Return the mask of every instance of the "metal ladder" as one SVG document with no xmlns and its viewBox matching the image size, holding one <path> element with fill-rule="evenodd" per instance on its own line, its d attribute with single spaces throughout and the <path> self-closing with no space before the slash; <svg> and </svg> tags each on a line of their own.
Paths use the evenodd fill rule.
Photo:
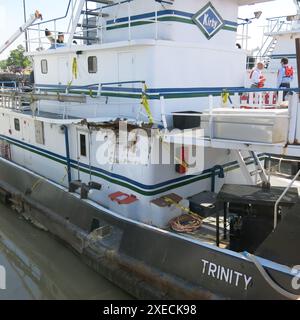
<svg viewBox="0 0 300 320">
<path fill-rule="evenodd" d="M 271 60 L 271 57 L 274 50 L 278 41 L 278 39 L 276 38 L 274 38 L 273 41 L 272 40 L 270 44 L 267 48 L 264 54 L 263 53 L 264 61 L 267 69 L 267 67 L 268 67 Z"/>
<path fill-rule="evenodd" d="M 262 45 L 256 56 L 257 59 L 263 59 L 266 65 L 266 67 L 268 67 L 271 60 L 271 57 L 274 50 L 278 41 L 278 39 L 273 37 L 273 36 L 269 34 L 267 35 L 266 35 Z M 277 32 L 279 32 L 282 28 L 285 22 L 278 20 L 271 30 L 270 33 Z"/>
<path fill-rule="evenodd" d="M 109 17 L 109 15 L 104 13 L 103 12 L 102 8 L 116 3 L 112 0 L 79 0 L 76 14 L 74 18 L 71 34 L 69 41 L 70 46 L 74 40 L 80 40 L 84 41 L 88 45 L 97 43 L 100 41 L 99 30 L 101 26 L 101 22 L 103 18 Z M 103 5 L 96 8 L 90 8 L 89 4 L 94 4 Z"/>
<path fill-rule="evenodd" d="M 241 171 L 243 176 L 248 184 L 253 185 L 258 184 L 269 185 L 269 180 L 267 176 L 264 168 L 259 159 L 259 158 L 256 153 L 252 151 L 248 151 L 250 156 L 250 158 L 252 158 L 254 162 L 255 170 L 253 171 L 249 171 L 249 168 L 240 150 L 235 150 L 235 152 Z M 253 177 L 255 176 L 260 177 L 260 180 L 256 179 L 255 183 Z"/>
</svg>

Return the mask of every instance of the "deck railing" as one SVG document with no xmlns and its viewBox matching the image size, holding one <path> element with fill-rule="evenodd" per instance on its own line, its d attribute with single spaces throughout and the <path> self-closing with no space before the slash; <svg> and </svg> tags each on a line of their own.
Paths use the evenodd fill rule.
<svg viewBox="0 0 300 320">
<path fill-rule="evenodd" d="M 90 14 L 98 14 L 95 25 L 89 26 L 87 18 L 83 19 L 81 26 L 78 26 L 78 17 L 75 16 L 82 10 L 78 7 L 82 4 L 80 0 L 69 0 L 65 15 L 57 18 L 44 21 L 35 24 L 30 28 L 28 30 L 28 45 L 29 51 L 36 50 L 44 50 L 44 47 L 48 45 L 51 49 L 59 48 L 66 45 L 99 43 L 100 44 L 104 43 L 104 32 L 106 32 L 108 28 L 113 28 L 120 25 L 119 17 L 115 16 L 109 20 L 106 16 L 106 12 L 113 7 L 122 7 L 127 6 L 127 11 L 128 19 L 126 19 L 127 27 L 127 37 L 121 40 L 130 41 L 136 39 L 132 31 L 134 26 L 132 19 L 133 13 L 132 15 L 131 3 L 136 0 L 127 0 L 119 1 L 115 3 L 101 6 L 101 7 L 92 9 L 86 8 L 85 10 Z M 148 25 L 154 25 L 153 36 L 152 34 L 151 39 L 160 39 L 160 24 L 169 25 L 170 22 L 162 21 L 159 16 L 159 5 L 173 5 L 174 3 L 170 1 L 160 0 L 153 0 L 153 9 L 154 15 L 143 19 L 139 19 L 139 23 L 144 23 Z M 56 42 L 60 31 L 65 35 L 65 44 L 62 45 Z M 51 45 L 45 34 L 46 29 L 51 32 L 55 42 Z M 95 41 L 89 40 L 89 35 L 95 35 Z M 72 41 L 75 36 L 76 44 Z M 76 37 L 81 37 L 84 39 L 76 39 Z"/>
<path fill-rule="evenodd" d="M 0 81 L 0 90 L 1 92 L 6 91 L 13 91 L 17 90 L 17 85 L 16 81 Z"/>
<path fill-rule="evenodd" d="M 300 112 L 298 111 L 299 101 L 299 96 L 300 88 L 284 89 L 272 89 L 268 88 L 260 89 L 248 89 L 233 90 L 217 90 L 202 92 L 204 91 L 198 92 L 199 97 L 205 93 L 208 97 L 208 113 L 205 114 L 209 117 L 209 126 L 210 140 L 214 139 L 214 119 L 217 117 L 224 117 L 224 119 L 237 117 L 244 118 L 250 117 L 248 113 L 239 113 L 238 115 L 234 115 L 231 113 L 226 113 L 226 110 L 235 109 L 277 109 L 279 108 L 288 109 L 288 115 L 281 115 L 271 114 L 267 116 L 270 118 L 274 117 L 279 118 L 289 118 L 288 140 L 285 143 L 292 144 L 300 140 Z M 203 117 L 203 114 L 200 110 L 199 113 L 178 113 L 174 112 L 170 113 L 165 112 L 167 101 L 162 94 L 160 101 L 161 101 L 161 121 L 164 125 L 165 129 L 167 129 L 167 116 L 172 116 L 177 115 L 191 117 Z M 283 92 L 289 92 L 288 101 L 283 102 Z M 224 113 L 214 113 L 214 108 L 224 108 Z M 268 100 L 272 96 L 273 102 L 268 104 L 265 103 L 266 95 L 268 95 Z M 261 114 L 251 114 L 251 117 L 261 118 Z M 224 102 L 224 92 L 227 96 L 226 105 Z M 197 97 L 197 92 L 194 92 L 194 97 Z M 243 101 L 243 97 L 247 97 L 247 99 Z"/>
</svg>

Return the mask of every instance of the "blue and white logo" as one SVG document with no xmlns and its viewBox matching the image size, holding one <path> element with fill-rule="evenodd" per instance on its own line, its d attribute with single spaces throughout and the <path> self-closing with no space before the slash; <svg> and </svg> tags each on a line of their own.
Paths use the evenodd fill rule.
<svg viewBox="0 0 300 320">
<path fill-rule="evenodd" d="M 207 38 L 210 39 L 223 27 L 224 23 L 223 19 L 211 3 L 209 2 L 207 5 L 194 15 L 192 19 L 193 19 L 194 23 L 198 26 Z"/>
</svg>

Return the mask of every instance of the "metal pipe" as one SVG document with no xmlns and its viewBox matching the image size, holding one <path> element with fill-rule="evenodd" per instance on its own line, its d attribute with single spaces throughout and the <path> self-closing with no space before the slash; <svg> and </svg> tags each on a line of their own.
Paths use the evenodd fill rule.
<svg viewBox="0 0 300 320">
<path fill-rule="evenodd" d="M 67 8 L 66 13 L 65 15 L 58 18 L 53 19 L 49 20 L 48 20 L 34 24 L 33 23 L 33 27 L 35 25 L 40 25 L 48 23 L 54 21 L 56 21 L 64 19 L 68 16 L 69 10 L 71 3 L 72 0 L 69 0 L 69 2 Z"/>
<path fill-rule="evenodd" d="M 24 23 L 26 23 L 27 19 L 26 8 L 26 4 L 25 0 L 23 0 L 23 5 L 24 19 Z M 27 32 L 29 31 L 25 30 L 25 44 L 26 52 L 28 52 L 28 34 Z"/>
<path fill-rule="evenodd" d="M 218 176 L 220 179 L 224 179 L 225 177 L 224 169 L 221 165 L 218 165 L 214 166 L 211 170 L 211 178 L 212 176 L 211 185 L 211 192 L 215 192 L 215 181 L 216 173 L 218 170 Z"/>
<path fill-rule="evenodd" d="M 295 42 L 296 44 L 296 52 L 297 68 L 298 84 L 298 88 L 300 84 L 300 38 L 296 38 Z"/>
<path fill-rule="evenodd" d="M 276 202 L 275 204 L 274 211 L 274 226 L 273 230 L 274 232 L 276 228 L 278 223 L 278 207 L 281 201 L 292 186 L 296 180 L 297 180 L 300 175 L 300 169 L 294 178 L 286 188 L 282 194 Z"/>
<path fill-rule="evenodd" d="M 69 140 L 68 128 L 67 125 L 63 125 L 65 137 L 65 144 L 66 152 L 67 166 L 68 184 L 69 186 L 72 180 L 71 169 L 70 151 Z"/>
</svg>

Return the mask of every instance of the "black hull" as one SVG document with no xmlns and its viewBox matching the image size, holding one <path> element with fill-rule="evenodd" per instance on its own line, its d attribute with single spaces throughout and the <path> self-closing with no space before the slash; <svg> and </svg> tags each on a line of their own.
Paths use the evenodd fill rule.
<svg viewBox="0 0 300 320">
<path fill-rule="evenodd" d="M 246 259 L 243 255 L 202 243 L 189 238 L 125 219 L 90 201 L 81 200 L 78 195 L 69 193 L 63 188 L 33 173 L 5 160 L 0 159 L 0 184 L 2 200 L 12 202 L 15 207 L 32 220 L 40 223 L 52 233 L 78 252 L 84 261 L 102 275 L 135 297 L 141 299 L 279 299 L 286 298 L 270 287 L 253 263 Z M 292 285 L 293 276 L 290 269 L 267 260 L 260 259 L 260 262 L 271 277 L 279 286 L 292 293 L 300 295 L 300 291 L 293 290 Z M 103 236 L 96 237 L 90 233 L 92 224 L 96 221 L 103 229 Z"/>
</svg>

